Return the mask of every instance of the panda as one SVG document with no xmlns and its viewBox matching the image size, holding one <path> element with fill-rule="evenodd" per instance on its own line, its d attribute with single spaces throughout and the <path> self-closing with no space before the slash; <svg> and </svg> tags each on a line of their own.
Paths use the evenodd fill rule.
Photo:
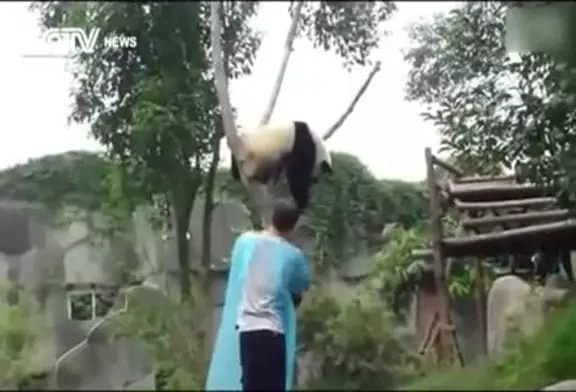
<svg viewBox="0 0 576 392">
<path fill-rule="evenodd" d="M 309 203 L 311 186 L 318 181 L 319 176 L 325 173 L 332 173 L 332 162 L 330 154 L 320 136 L 311 131 L 307 123 L 298 121 L 281 124 L 266 124 L 251 130 L 244 130 L 238 133 L 244 145 L 243 157 L 232 157 L 231 175 L 236 180 L 240 180 L 240 169 L 248 182 L 254 182 L 262 184 L 276 184 L 283 170 L 285 170 L 290 192 L 297 207 L 301 212 L 305 210 Z"/>
</svg>

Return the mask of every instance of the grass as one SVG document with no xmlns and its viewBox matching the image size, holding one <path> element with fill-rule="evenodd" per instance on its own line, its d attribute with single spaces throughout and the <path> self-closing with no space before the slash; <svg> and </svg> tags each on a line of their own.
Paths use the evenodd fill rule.
<svg viewBox="0 0 576 392">
<path fill-rule="evenodd" d="M 544 328 L 531 338 L 523 337 L 507 347 L 500 358 L 469 366 L 463 369 L 452 369 L 430 374 L 399 390 L 407 390 L 492 390 L 539 389 L 556 382 L 576 377 L 576 301 L 572 301 L 568 306 L 553 313 Z"/>
</svg>

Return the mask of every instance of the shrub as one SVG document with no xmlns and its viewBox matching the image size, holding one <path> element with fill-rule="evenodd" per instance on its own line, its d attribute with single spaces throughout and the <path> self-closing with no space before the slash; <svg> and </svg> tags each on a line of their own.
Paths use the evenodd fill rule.
<svg viewBox="0 0 576 392">
<path fill-rule="evenodd" d="M 323 294 L 316 290 L 310 293 L 303 303 L 300 312 L 299 328 L 301 349 L 312 351 L 318 358 L 317 373 L 305 387 L 315 389 L 375 389 L 390 388 L 402 379 L 407 355 L 399 340 L 395 335 L 391 315 L 379 299 L 368 296 L 352 301 L 345 305 L 339 305 L 334 299 Z"/>
</svg>

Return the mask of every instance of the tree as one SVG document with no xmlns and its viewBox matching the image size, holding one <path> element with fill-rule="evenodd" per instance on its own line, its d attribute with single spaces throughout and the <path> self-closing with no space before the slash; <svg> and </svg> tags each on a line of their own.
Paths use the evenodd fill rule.
<svg viewBox="0 0 576 392">
<path fill-rule="evenodd" d="M 93 135 L 106 147 L 109 155 L 121 164 L 130 175 L 140 175 L 143 179 L 143 196 L 152 202 L 159 194 L 170 208 L 175 227 L 181 276 L 182 297 L 186 298 L 190 290 L 190 278 L 188 234 L 189 218 L 196 196 L 202 187 L 207 166 L 215 166 L 214 161 L 209 162 L 208 155 L 215 153 L 220 136 L 217 125 L 218 110 L 208 56 L 209 50 L 209 3 L 122 3 L 108 4 L 91 2 L 83 3 L 47 2 L 34 5 L 40 12 L 43 27 L 79 26 L 100 28 L 103 35 L 123 34 L 136 37 L 138 41 L 137 49 L 119 50 L 98 46 L 93 54 L 79 54 L 74 77 L 76 86 L 74 91 L 75 105 L 70 119 L 79 122 L 91 122 Z M 231 43 L 231 52 L 227 66 L 228 76 L 235 77 L 248 73 L 261 39 L 248 23 L 257 10 L 257 3 L 234 3 L 224 6 L 225 29 L 222 35 L 225 40 Z"/>
<path fill-rule="evenodd" d="M 407 87 L 408 98 L 426 104 L 425 118 L 435 123 L 441 133 L 441 146 L 457 159 L 480 162 L 479 166 L 501 164 L 506 168 L 513 168 L 521 175 L 539 183 L 552 183 L 560 186 L 573 196 L 576 189 L 576 148 L 573 142 L 576 130 L 573 104 L 576 92 L 570 70 L 543 54 L 522 54 L 519 61 L 511 59 L 506 52 L 504 23 L 505 5 L 497 2 L 468 3 L 446 15 L 437 15 L 431 23 L 419 23 L 411 29 L 412 47 L 407 51 L 406 59 L 412 66 Z"/>
<path fill-rule="evenodd" d="M 290 8 L 292 22 L 285 42 L 284 55 L 270 99 L 269 104 L 262 117 L 261 123 L 267 123 L 270 118 L 280 91 L 283 77 L 286 70 L 293 42 L 297 36 L 304 35 L 313 41 L 315 47 L 321 47 L 325 50 L 332 50 L 342 58 L 345 66 L 368 64 L 370 52 L 378 46 L 378 25 L 387 19 L 395 8 L 392 2 L 371 3 L 367 2 L 345 2 L 337 3 L 321 2 L 317 3 L 293 2 Z M 222 118 L 228 146 L 235 156 L 242 155 L 244 147 L 237 134 L 228 92 L 228 83 L 226 73 L 226 59 L 229 52 L 220 40 L 222 27 L 220 2 L 211 2 L 211 32 L 212 52 L 217 93 L 222 113 Z M 260 208 L 260 216 L 264 222 L 269 221 L 271 201 L 266 187 L 250 184 L 251 194 Z M 373 70 L 346 112 L 323 137 L 329 138 L 343 123 L 368 86 L 373 76 L 380 69 L 377 62 Z"/>
</svg>

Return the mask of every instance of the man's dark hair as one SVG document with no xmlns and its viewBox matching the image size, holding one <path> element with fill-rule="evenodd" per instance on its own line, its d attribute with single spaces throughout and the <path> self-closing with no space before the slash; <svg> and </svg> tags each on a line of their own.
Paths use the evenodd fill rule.
<svg viewBox="0 0 576 392">
<path fill-rule="evenodd" d="M 279 199 L 274 202 L 272 216 L 272 224 L 275 230 L 281 233 L 291 232 L 294 229 L 299 218 L 300 213 L 298 209 L 295 204 L 291 201 L 287 199 Z"/>
</svg>

